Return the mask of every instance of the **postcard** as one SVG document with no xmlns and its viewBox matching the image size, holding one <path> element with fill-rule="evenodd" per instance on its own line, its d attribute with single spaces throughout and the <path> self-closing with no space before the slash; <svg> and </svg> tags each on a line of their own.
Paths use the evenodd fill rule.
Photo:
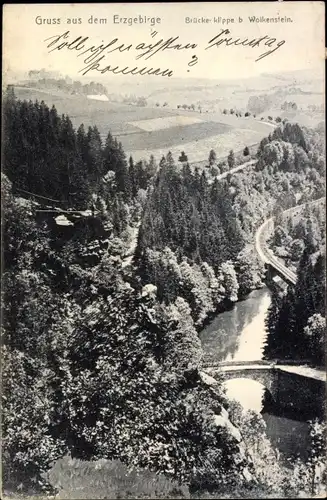
<svg viewBox="0 0 327 500">
<path fill-rule="evenodd" d="M 273 2 L 107 3 L 4 4 L 3 12 L 2 127 L 2 415 L 1 461 L 3 498 L 111 499 L 321 498 L 326 496 L 325 219 L 325 83 L 324 2 L 315 1 L 277 1 Z"/>
</svg>

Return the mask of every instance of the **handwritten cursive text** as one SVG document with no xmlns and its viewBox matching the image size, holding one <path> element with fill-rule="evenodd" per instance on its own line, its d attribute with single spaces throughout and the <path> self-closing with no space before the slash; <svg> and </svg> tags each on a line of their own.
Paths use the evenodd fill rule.
<svg viewBox="0 0 327 500">
<path fill-rule="evenodd" d="M 233 46 L 238 46 L 249 47 L 253 48 L 265 46 L 271 49 L 261 54 L 255 61 L 257 62 L 266 57 L 270 55 L 282 46 L 285 42 L 285 39 L 278 42 L 276 38 L 270 37 L 267 34 L 259 38 L 250 39 L 246 38 L 241 39 L 238 37 L 236 38 L 224 36 L 225 35 L 230 35 L 231 33 L 229 29 L 224 29 L 217 35 L 208 42 L 208 45 L 205 50 L 210 49 L 214 47 L 219 47 L 224 44 L 226 47 Z"/>
<path fill-rule="evenodd" d="M 113 39 L 107 43 L 103 42 L 97 46 L 90 43 L 88 35 L 85 37 L 81 36 L 71 39 L 69 30 L 60 35 L 56 35 L 45 39 L 49 52 L 58 51 L 64 49 L 78 52 L 77 57 L 82 57 L 85 65 L 79 72 L 85 75 L 91 71 L 97 71 L 103 74 L 107 72 L 111 72 L 115 74 L 146 75 L 150 75 L 171 77 L 174 72 L 170 69 L 166 69 L 147 67 L 140 68 L 136 66 L 132 68 L 126 66 L 122 68 L 118 66 L 106 65 L 106 55 L 116 51 L 121 53 L 130 51 L 134 46 L 131 44 L 127 45 L 120 43 L 118 38 Z M 168 47 L 168 45 L 162 46 L 161 50 Z M 146 51 L 151 49 L 148 47 L 144 47 Z M 146 52 L 139 54 L 141 58 Z"/>
</svg>

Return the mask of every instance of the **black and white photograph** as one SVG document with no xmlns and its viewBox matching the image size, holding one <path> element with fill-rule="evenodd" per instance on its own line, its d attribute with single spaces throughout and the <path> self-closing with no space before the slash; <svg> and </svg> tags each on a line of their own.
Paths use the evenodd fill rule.
<svg viewBox="0 0 327 500">
<path fill-rule="evenodd" d="M 325 99 L 325 2 L 316 1 L 275 1 L 271 2 L 215 2 L 4 4 L 3 13 L 1 217 L 1 499 L 10 500 L 187 499 L 191 500 L 292 498 L 327 498 L 325 274 L 326 268 Z"/>
</svg>

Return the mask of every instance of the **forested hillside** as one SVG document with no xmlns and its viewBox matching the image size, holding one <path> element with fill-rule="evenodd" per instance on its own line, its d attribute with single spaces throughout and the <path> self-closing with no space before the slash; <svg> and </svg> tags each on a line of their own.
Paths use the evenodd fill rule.
<svg viewBox="0 0 327 500">
<path fill-rule="evenodd" d="M 291 242 L 289 251 L 293 256 L 293 260 L 297 265 L 297 281 L 294 288 L 289 288 L 286 294 L 280 294 L 277 290 L 273 293 L 272 300 L 267 319 L 266 325 L 268 332 L 268 339 L 265 349 L 266 359 L 293 359 L 305 360 L 319 366 L 324 366 L 326 345 L 325 340 L 325 275 L 326 271 L 325 264 L 326 258 L 325 239 L 324 234 L 325 228 L 321 220 L 319 225 L 319 215 L 325 207 L 323 205 L 310 210 L 310 205 L 306 206 L 305 215 L 294 227 L 288 220 L 288 227 L 283 228 L 283 222 L 276 227 L 274 240 L 285 244 L 287 237 Z M 291 234 L 297 237 L 292 241 Z"/>
<path fill-rule="evenodd" d="M 214 179 L 206 173 L 206 168 L 201 173 L 198 169 L 192 170 L 187 163 L 181 168 L 176 165 L 170 153 L 161 160 L 158 172 L 150 188 L 139 233 L 136 262 L 140 266 L 143 283 L 153 283 L 158 285 L 158 297 L 168 303 L 181 296 L 190 303 L 196 325 L 201 325 L 207 315 L 224 302 L 233 301 L 261 285 L 262 270 L 253 248 L 253 238 L 258 225 L 267 217 L 309 199 L 315 199 L 324 195 L 324 145 L 322 132 L 305 130 L 294 124 L 286 123 L 261 141 L 257 154 L 258 160 L 254 169 L 248 169 L 220 180 Z"/>
<path fill-rule="evenodd" d="M 315 253 L 325 245 L 326 228 L 325 225 L 325 204 L 321 198 L 321 202 L 317 202 L 315 205 L 307 203 L 300 211 L 300 213 L 295 216 L 291 214 L 280 212 L 276 214 L 273 234 L 268 242 L 274 254 L 282 259 L 290 269 L 296 270 L 305 246 L 309 249 L 311 253 Z"/>
<path fill-rule="evenodd" d="M 323 366 L 325 361 L 325 237 L 325 203 L 312 206 L 308 202 L 297 218 L 283 216 L 282 210 L 289 207 L 284 202 L 275 211 L 275 229 L 270 243 L 275 254 L 281 258 L 297 272 L 297 282 L 295 288 L 289 288 L 286 294 L 274 292 L 267 320 L 268 339 L 265 351 L 267 359 L 293 359 L 306 360 L 319 366 Z M 288 190 L 300 187 L 304 194 L 299 204 L 324 197 L 325 193 L 324 179 L 325 171 L 325 150 L 323 137 L 319 129 L 315 131 L 303 130 L 298 126 L 287 124 L 283 130 L 276 129 L 273 134 L 269 143 L 264 146 L 258 165 L 268 157 L 272 170 L 283 170 L 289 173 Z"/>
<path fill-rule="evenodd" d="M 152 160 L 150 164 L 139 162 L 135 165 L 132 160 L 128 163 L 121 144 L 108 133 L 104 146 L 96 125 L 85 130 L 83 123 L 76 132 L 68 115 L 59 116 L 54 105 L 50 110 L 44 102 L 31 102 L 16 100 L 12 90 L 8 92 L 3 106 L 4 125 L 4 172 L 12 182 L 14 189 L 27 191 L 59 202 L 66 207 L 86 209 L 94 203 L 106 209 L 118 194 L 127 202 L 141 189 L 146 189 L 149 178 L 153 175 L 155 167 Z"/>
<path fill-rule="evenodd" d="M 121 146 L 109 135 L 103 148 L 94 126 L 85 133 L 82 128 L 75 132 L 68 117 L 58 117 L 55 109 L 49 110 L 45 104 L 20 102 L 11 94 L 5 98 L 5 157 L 2 182 L 4 217 L 3 274 L 4 310 L 3 333 L 3 471 L 6 488 L 15 489 L 20 483 L 24 493 L 51 488 L 45 476 L 53 461 L 68 453 L 83 459 L 118 459 L 130 466 L 146 467 L 195 486 L 206 473 L 202 464 L 208 459 L 215 472 L 213 487 L 222 481 L 222 476 L 243 478 L 243 470 L 249 465 L 240 448 L 238 433 L 226 430 L 228 414 L 216 425 L 214 415 L 220 415 L 226 402 L 221 385 L 213 380 L 214 390 L 200 376 L 202 350 L 191 316 L 189 305 L 180 297 L 167 307 L 158 302 L 154 287 L 140 287 L 137 271 L 123 271 L 122 260 L 128 244 L 128 228 L 139 216 L 154 162 L 134 164 L 132 158 L 127 164 Z M 54 224 L 52 211 L 59 205 L 53 198 L 63 202 L 68 210 L 93 208 L 93 216 L 84 216 L 67 227 Z"/>
<path fill-rule="evenodd" d="M 19 101 L 10 90 L 4 97 L 4 156 L 2 180 L 3 226 L 3 310 L 2 348 L 3 370 L 3 477 L 6 490 L 28 494 L 55 492 L 47 476 L 53 462 L 65 456 L 91 461 L 106 459 L 121 462 L 129 468 L 147 469 L 187 486 L 190 491 L 223 495 L 233 490 L 243 495 L 294 492 L 298 488 L 283 468 L 273 475 L 267 469 L 265 459 L 275 464 L 276 458 L 268 442 L 261 448 L 263 429 L 257 421 L 256 436 L 252 431 L 252 419 L 238 411 L 227 400 L 220 376 L 215 380 L 202 372 L 202 351 L 197 329 L 216 311 L 226 307 L 262 284 L 263 270 L 254 253 L 254 231 L 265 217 L 273 213 L 283 200 L 288 204 L 321 196 L 323 185 L 322 144 L 319 131 L 311 132 L 286 124 L 261 143 L 255 167 L 222 180 L 209 180 L 205 171 L 192 171 L 189 165 L 178 168 L 169 152 L 157 166 L 153 158 L 134 164 L 133 157 L 127 160 L 121 144 L 109 132 L 103 145 L 96 126 L 74 130 L 70 118 L 43 103 Z M 298 329 L 316 326 L 313 314 L 321 314 L 322 258 L 304 253 L 299 266 L 299 290 L 311 279 L 306 270 L 310 267 L 320 286 L 310 288 L 315 305 L 306 304 L 307 313 Z M 310 479 L 302 479 L 301 488 L 310 488 Z M 134 246 L 136 250 L 132 263 L 125 256 L 134 253 Z"/>
</svg>

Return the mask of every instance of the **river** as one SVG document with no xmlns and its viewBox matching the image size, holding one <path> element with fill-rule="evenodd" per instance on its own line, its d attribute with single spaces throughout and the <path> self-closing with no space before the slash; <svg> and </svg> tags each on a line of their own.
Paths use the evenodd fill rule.
<svg viewBox="0 0 327 500">
<path fill-rule="evenodd" d="M 217 315 L 208 326 L 203 329 L 200 335 L 206 361 L 257 361 L 263 359 L 263 350 L 267 334 L 265 330 L 265 319 L 270 302 L 270 291 L 265 287 L 254 291 L 246 299 L 236 303 L 233 308 Z M 266 423 L 266 432 L 273 445 L 287 458 L 298 456 L 305 458 L 308 447 L 308 425 L 305 421 L 297 420 L 294 416 L 286 415 L 284 411 L 271 401 L 268 393 L 259 382 L 241 378 L 225 382 L 228 397 L 239 401 L 245 409 L 252 409 L 261 413 Z"/>
</svg>

